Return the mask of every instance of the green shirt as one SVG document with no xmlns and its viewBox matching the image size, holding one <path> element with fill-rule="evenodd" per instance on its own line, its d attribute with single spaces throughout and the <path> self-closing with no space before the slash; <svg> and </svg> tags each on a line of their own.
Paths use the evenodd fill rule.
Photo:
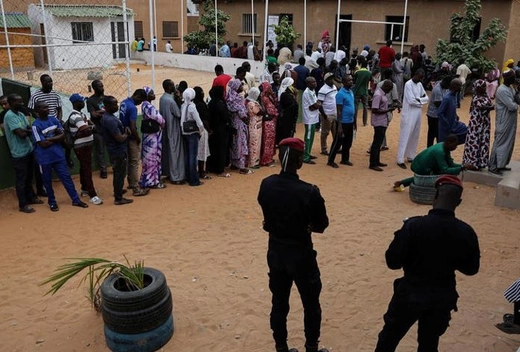
<svg viewBox="0 0 520 352">
<path fill-rule="evenodd" d="M 368 96 L 368 89 L 369 83 L 372 78 L 372 73 L 365 68 L 361 68 L 355 72 L 353 78 L 354 82 L 354 86 L 352 89 L 355 97 L 363 97 Z"/>
<path fill-rule="evenodd" d="M 30 134 L 28 132 L 27 137 L 23 138 L 19 137 L 14 131 L 19 128 L 26 130 L 29 126 L 26 116 L 21 112 L 16 113 L 11 110 L 6 113 L 4 124 L 5 132 L 7 141 L 12 157 L 17 158 L 21 158 L 27 155 L 33 151 L 33 145 L 30 138 L 29 139 Z"/>
<path fill-rule="evenodd" d="M 443 142 L 434 145 L 420 152 L 414 159 L 411 166 L 412 171 L 419 175 L 428 175 L 447 174 L 456 175 L 460 173 L 461 169 L 461 165 L 454 163 L 449 151 L 445 151 Z"/>
</svg>

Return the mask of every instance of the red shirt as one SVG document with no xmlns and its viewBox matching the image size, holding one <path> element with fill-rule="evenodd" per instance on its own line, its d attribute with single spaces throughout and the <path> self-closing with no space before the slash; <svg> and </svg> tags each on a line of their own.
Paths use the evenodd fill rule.
<svg viewBox="0 0 520 352">
<path fill-rule="evenodd" d="M 224 89 L 224 93 L 226 97 L 227 90 L 227 86 L 228 82 L 233 78 L 229 75 L 225 74 L 222 74 L 214 78 L 212 86 L 212 88 L 216 86 L 222 86 Z"/>
<path fill-rule="evenodd" d="M 388 46 L 383 46 L 385 47 L 381 47 L 378 54 L 379 54 L 379 58 L 380 62 L 379 64 L 380 68 L 384 69 L 391 68 L 395 55 L 395 53 L 394 49 Z"/>
</svg>

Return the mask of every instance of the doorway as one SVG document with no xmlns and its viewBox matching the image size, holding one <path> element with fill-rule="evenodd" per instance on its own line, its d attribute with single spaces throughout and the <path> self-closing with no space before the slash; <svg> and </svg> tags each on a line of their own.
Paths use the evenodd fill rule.
<svg viewBox="0 0 520 352">
<path fill-rule="evenodd" d="M 346 47 L 350 52 L 351 48 L 351 39 L 352 23 L 350 22 L 340 22 L 339 27 L 339 33 L 335 33 L 338 38 L 338 45 L 340 47 L 335 49 L 338 50 L 342 45 Z M 340 15 L 340 19 L 343 20 L 352 20 L 353 17 L 351 13 L 347 15 Z M 337 30 L 337 16 L 335 16 L 335 27 Z"/>
</svg>

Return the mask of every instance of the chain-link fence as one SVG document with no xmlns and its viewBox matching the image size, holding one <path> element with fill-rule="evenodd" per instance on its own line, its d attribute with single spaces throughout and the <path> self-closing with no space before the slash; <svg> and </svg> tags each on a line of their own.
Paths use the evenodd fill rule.
<svg viewBox="0 0 520 352">
<path fill-rule="evenodd" d="M 130 86 L 129 65 L 129 38 L 134 38 L 134 12 L 126 6 L 126 1 L 116 0 L 89 0 L 88 5 L 78 0 L 0 0 L 1 11 L 0 22 L 0 78 L 7 78 L 36 87 L 40 86 L 39 78 L 44 72 L 53 76 L 54 90 L 66 96 L 78 92 L 84 95 L 90 95 L 90 84 L 93 79 L 102 79 L 107 93 L 121 99 L 127 96 Z"/>
</svg>

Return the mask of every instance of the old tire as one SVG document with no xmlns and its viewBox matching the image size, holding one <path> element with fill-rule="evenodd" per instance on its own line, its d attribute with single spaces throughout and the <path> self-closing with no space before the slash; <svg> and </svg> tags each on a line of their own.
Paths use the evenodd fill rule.
<svg viewBox="0 0 520 352">
<path fill-rule="evenodd" d="M 104 305 L 102 305 L 102 314 L 104 323 L 107 328 L 115 332 L 125 334 L 137 334 L 153 330 L 165 323 L 172 314 L 172 298 L 169 288 L 161 301 L 147 308 L 138 310 L 133 310 L 131 305 L 127 311 L 115 311 L 108 308 Z"/>
<path fill-rule="evenodd" d="M 163 273 L 156 269 L 150 268 L 144 268 L 144 276 L 145 286 L 142 290 L 130 291 L 123 286 L 124 280 L 117 274 L 113 274 L 105 279 L 101 286 L 101 291 L 102 305 L 108 309 L 115 311 L 121 311 L 126 312 L 129 308 L 134 311 L 148 308 L 163 300 L 167 293 L 167 286 L 166 279 Z"/>
<path fill-rule="evenodd" d="M 137 334 L 124 334 L 112 331 L 105 325 L 104 332 L 106 343 L 109 349 L 114 352 L 151 352 L 159 350 L 162 347 L 170 340 L 174 332 L 174 327 L 173 318 L 171 315 L 162 325 L 150 331 Z"/>
<path fill-rule="evenodd" d="M 410 184 L 409 195 L 411 201 L 415 203 L 429 205 L 433 204 L 433 202 L 436 192 L 436 188 L 432 186 L 433 187 L 426 187 L 417 185 L 413 183 Z"/>
<path fill-rule="evenodd" d="M 129 290 L 125 284 L 125 280 L 117 273 L 111 275 L 105 279 L 101 286 L 101 310 L 104 322 L 107 328 L 114 332 L 124 334 L 138 334 L 154 330 L 165 323 L 172 314 L 173 306 L 171 293 L 167 285 L 165 276 L 158 270 L 151 268 L 144 268 L 144 274 L 145 288 L 138 290 Z"/>
<path fill-rule="evenodd" d="M 414 174 L 414 179 L 413 183 L 418 186 L 429 187 L 435 187 L 435 183 L 439 177 L 443 176 L 441 175 L 422 175 Z"/>
</svg>

